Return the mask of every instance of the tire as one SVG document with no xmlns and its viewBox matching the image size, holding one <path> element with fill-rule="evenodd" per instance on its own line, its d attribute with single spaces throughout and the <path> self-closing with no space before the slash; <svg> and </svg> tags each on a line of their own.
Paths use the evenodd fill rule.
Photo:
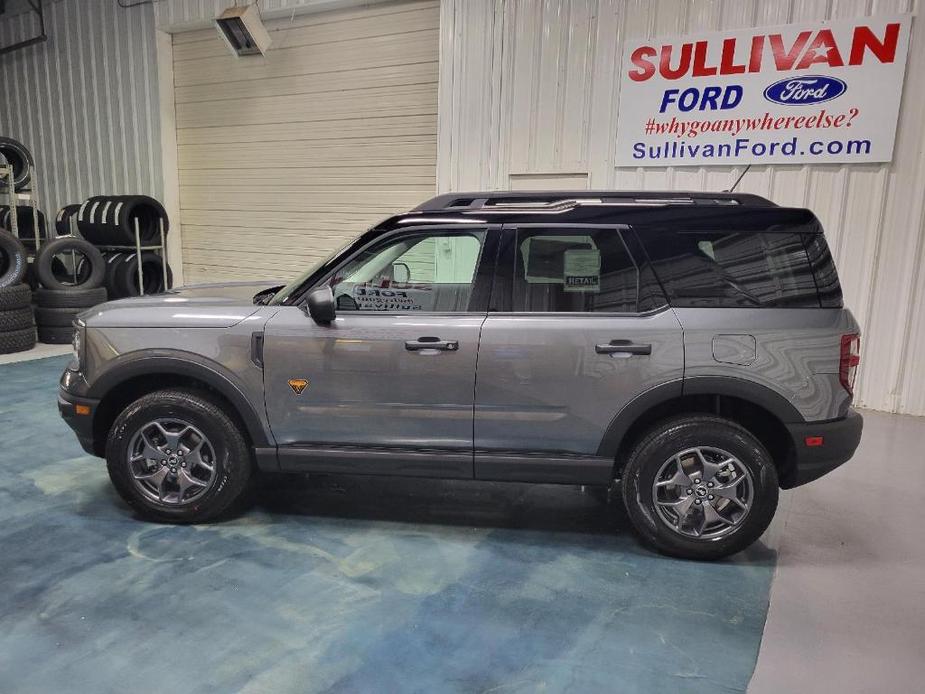
<svg viewBox="0 0 925 694">
<path fill-rule="evenodd" d="M 171 389 L 150 393 L 133 402 L 118 416 L 111 429 L 106 444 L 107 470 L 119 495 L 144 518 L 171 523 L 196 523 L 216 519 L 228 513 L 246 499 L 254 478 L 253 463 L 250 451 L 240 429 L 218 404 L 202 393 L 193 390 Z M 159 496 L 150 489 L 146 492 L 135 482 L 129 459 L 130 447 L 134 449 L 136 438 L 149 422 L 166 421 L 167 431 L 175 432 L 185 425 L 194 427 L 208 440 L 201 450 L 213 450 L 214 475 L 201 492 L 193 486 L 182 492 L 181 503 L 177 499 L 178 487 L 171 482 L 182 474 L 180 450 L 187 448 L 187 456 L 192 455 L 190 443 L 197 439 L 181 439 L 180 449 L 170 449 L 174 456 L 169 457 L 163 448 L 155 449 L 176 467 L 151 465 L 150 471 L 175 470 L 167 479 Z M 191 475 L 203 477 L 209 473 L 195 465 L 187 468 Z M 156 430 L 147 429 L 151 442 L 164 444 Z M 135 473 L 144 473 L 145 469 L 136 467 Z"/>
<path fill-rule="evenodd" d="M 39 327 L 43 328 L 48 327 L 71 327 L 77 315 L 87 309 L 84 308 L 51 308 L 37 307 L 35 310 L 35 321 Z"/>
<path fill-rule="evenodd" d="M 103 222 L 103 211 L 112 205 L 111 199 L 103 196 L 94 196 L 89 198 L 78 207 L 77 216 L 77 226 L 82 236 L 87 240 L 96 245 L 116 245 L 118 241 L 112 229 Z M 109 199 L 109 205 L 106 204 Z"/>
<path fill-rule="evenodd" d="M 46 219 L 44 214 L 40 209 L 24 206 L 17 206 L 17 226 L 18 238 L 27 248 L 35 248 L 35 236 L 34 231 L 36 217 L 38 219 L 40 240 L 48 239 Z M 0 227 L 12 233 L 12 224 L 10 208 L 4 205 L 0 214 Z"/>
<path fill-rule="evenodd" d="M 36 332 L 34 328 L 20 330 L 0 333 L 0 354 L 7 354 L 20 352 L 30 350 L 35 346 L 36 340 Z"/>
<path fill-rule="evenodd" d="M 26 307 L 4 311 L 0 311 L 0 333 L 4 333 L 25 330 L 30 330 L 34 328 L 34 322 L 33 311 L 30 305 Z"/>
<path fill-rule="evenodd" d="M 74 289 L 62 290 L 38 289 L 35 293 L 35 301 L 37 306 L 45 308 L 91 308 L 107 300 L 107 294 L 105 288 L 100 287 L 92 289 Z"/>
<path fill-rule="evenodd" d="M 68 290 L 73 288 L 92 289 L 102 286 L 105 277 L 106 263 L 100 251 L 87 241 L 74 237 L 61 237 L 43 245 L 36 256 L 34 263 L 36 274 L 41 284 L 47 289 Z M 58 254 L 72 254 L 80 257 L 76 278 L 57 275 L 55 264 Z M 66 280 L 76 281 L 77 284 L 69 283 Z M 61 267 L 65 267 L 62 261 L 58 260 Z"/>
<path fill-rule="evenodd" d="M 151 251 L 145 251 L 141 253 L 142 276 L 142 283 L 145 295 L 161 293 L 167 289 L 172 283 L 172 272 L 168 264 L 167 271 L 168 287 L 164 287 L 163 268 L 163 260 L 160 255 Z M 113 285 L 120 297 L 139 296 L 138 279 L 138 257 L 133 253 L 128 253 L 113 270 Z"/>
<path fill-rule="evenodd" d="M 137 218 L 140 238 L 143 245 L 151 245 L 160 243 L 159 222 L 163 219 L 165 235 L 169 230 L 169 221 L 164 207 L 159 201 L 148 196 L 136 195 L 132 196 L 97 196 L 90 198 L 81 205 L 78 212 L 78 226 L 83 236 L 96 245 L 135 245 L 135 222 Z"/>
<path fill-rule="evenodd" d="M 44 326 L 40 324 L 37 328 L 38 337 L 38 341 L 45 344 L 69 344 L 73 341 L 74 329 L 72 326 Z"/>
<path fill-rule="evenodd" d="M 116 283 L 118 269 L 128 256 L 128 253 L 116 252 L 106 256 L 106 266 L 104 284 L 111 299 L 122 298 L 125 296 L 120 290 Z"/>
<path fill-rule="evenodd" d="M 743 550 L 757 540 L 770 524 L 777 506 L 779 490 L 777 476 L 773 461 L 763 445 L 743 427 L 729 420 L 709 415 L 689 415 L 670 419 L 658 424 L 639 440 L 631 452 L 623 472 L 622 494 L 631 522 L 642 539 L 661 552 L 676 557 L 705 560 L 722 558 Z M 694 462 L 685 484 L 671 485 L 665 476 L 678 469 L 672 461 L 678 454 L 697 447 L 705 448 L 704 456 L 716 461 L 735 462 L 735 477 L 723 472 L 716 476 L 715 483 L 730 484 L 737 479 L 743 479 L 731 489 L 731 493 L 742 493 L 751 485 L 751 497 L 748 510 L 740 517 L 741 507 L 717 494 L 714 502 L 707 501 L 717 489 L 708 488 L 710 473 L 698 477 L 696 470 L 704 467 L 693 453 L 682 460 Z M 679 527 L 689 531 L 706 517 L 701 508 L 725 506 L 718 512 L 734 522 L 731 526 L 719 521 L 703 527 L 709 533 L 714 526 L 720 534 L 711 539 L 693 537 L 677 529 L 660 515 L 659 507 L 666 516 L 676 513 L 669 504 L 675 501 L 675 495 L 688 498 L 687 506 L 690 510 Z M 663 465 L 667 468 L 660 477 L 666 486 L 657 491 L 652 488 Z M 664 494 L 663 504 L 656 505 L 655 494 Z"/>
<path fill-rule="evenodd" d="M 26 274 L 27 264 L 27 251 L 21 242 L 9 233 L 0 230 L 0 288 L 21 284 Z"/>
<path fill-rule="evenodd" d="M 0 287 L 0 310 L 6 311 L 29 307 L 32 299 L 32 293 L 29 286 L 24 284 L 19 284 L 5 287 Z"/>
<path fill-rule="evenodd" d="M 13 166 L 13 180 L 14 190 L 20 190 L 30 182 L 30 167 L 34 166 L 34 161 L 31 153 L 25 145 L 11 138 L 0 137 L 0 152 L 6 159 L 8 164 Z M 5 177 L 0 187 L 5 190 L 7 186 Z"/>
<path fill-rule="evenodd" d="M 40 286 L 37 279 L 32 262 L 27 262 L 27 266 L 25 275 L 23 281 L 24 284 L 28 285 L 29 289 L 34 292 Z"/>
<path fill-rule="evenodd" d="M 148 196 L 125 196 L 118 200 L 124 204 L 113 207 L 113 215 L 114 225 L 121 237 L 129 243 L 134 243 L 135 235 L 135 220 L 138 219 L 139 231 L 142 242 L 146 244 L 156 244 L 160 242 L 159 223 L 163 219 L 165 236 L 169 230 L 169 221 L 164 206 L 157 200 Z"/>
<path fill-rule="evenodd" d="M 70 222 L 71 218 L 80 210 L 81 204 L 71 204 L 63 207 L 57 212 L 55 220 L 55 229 L 58 236 L 67 236 L 72 235 L 72 231 Z"/>
</svg>

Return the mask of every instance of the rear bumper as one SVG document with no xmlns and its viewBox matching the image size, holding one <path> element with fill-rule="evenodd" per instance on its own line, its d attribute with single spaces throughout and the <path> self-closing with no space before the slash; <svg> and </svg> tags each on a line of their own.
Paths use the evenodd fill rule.
<svg viewBox="0 0 925 694">
<path fill-rule="evenodd" d="M 92 455 L 98 455 L 94 449 L 93 426 L 93 418 L 100 401 L 96 399 L 80 397 L 67 392 L 63 388 L 59 388 L 58 399 L 58 407 L 60 415 L 75 433 L 83 450 Z M 78 414 L 78 405 L 89 409 L 83 410 L 88 414 Z"/>
<path fill-rule="evenodd" d="M 845 418 L 828 422 L 791 424 L 786 425 L 793 440 L 794 452 L 792 463 L 780 480 L 781 487 L 786 489 L 802 485 L 817 479 L 833 470 L 849 460 L 854 454 L 860 442 L 863 426 L 863 417 L 854 410 L 850 410 Z M 822 439 L 822 445 L 807 445 L 807 439 Z"/>
</svg>

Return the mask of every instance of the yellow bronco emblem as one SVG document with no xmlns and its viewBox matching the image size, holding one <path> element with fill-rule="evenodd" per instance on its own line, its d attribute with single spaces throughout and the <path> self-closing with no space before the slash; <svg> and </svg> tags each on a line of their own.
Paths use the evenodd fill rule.
<svg viewBox="0 0 925 694">
<path fill-rule="evenodd" d="M 289 379 L 288 383 L 296 395 L 300 395 L 307 386 L 308 386 L 309 382 L 305 379 L 297 378 L 299 379 Z"/>
</svg>

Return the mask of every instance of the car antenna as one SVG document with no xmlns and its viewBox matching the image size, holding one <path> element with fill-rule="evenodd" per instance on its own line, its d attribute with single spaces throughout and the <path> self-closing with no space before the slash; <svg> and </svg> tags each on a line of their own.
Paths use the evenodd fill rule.
<svg viewBox="0 0 925 694">
<path fill-rule="evenodd" d="M 739 183 L 751 167 L 751 164 L 748 164 L 743 171 L 736 180 L 732 187 L 724 192 L 730 193 L 734 192 Z"/>
</svg>

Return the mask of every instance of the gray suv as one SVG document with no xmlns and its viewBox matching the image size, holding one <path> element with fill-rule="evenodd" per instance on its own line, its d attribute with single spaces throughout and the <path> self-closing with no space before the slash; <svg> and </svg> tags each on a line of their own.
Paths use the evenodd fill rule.
<svg viewBox="0 0 925 694">
<path fill-rule="evenodd" d="M 843 304 L 838 277 L 819 223 L 809 210 L 780 207 L 753 194 L 586 192 L 536 193 L 494 192 L 442 195 L 376 226 L 286 286 L 239 284 L 197 286 L 105 304 L 80 315 L 75 331 L 75 357 L 60 379 L 59 408 L 86 451 L 106 459 L 111 480 L 122 497 L 144 517 L 171 522 L 201 522 L 224 514 L 243 499 L 257 472 L 374 474 L 601 486 L 619 490 L 638 535 L 653 546 L 676 557 L 717 558 L 741 550 L 761 536 L 776 510 L 778 491 L 812 481 L 851 458 L 859 443 L 863 420 L 850 406 L 859 356 L 859 326 Z"/>
</svg>

